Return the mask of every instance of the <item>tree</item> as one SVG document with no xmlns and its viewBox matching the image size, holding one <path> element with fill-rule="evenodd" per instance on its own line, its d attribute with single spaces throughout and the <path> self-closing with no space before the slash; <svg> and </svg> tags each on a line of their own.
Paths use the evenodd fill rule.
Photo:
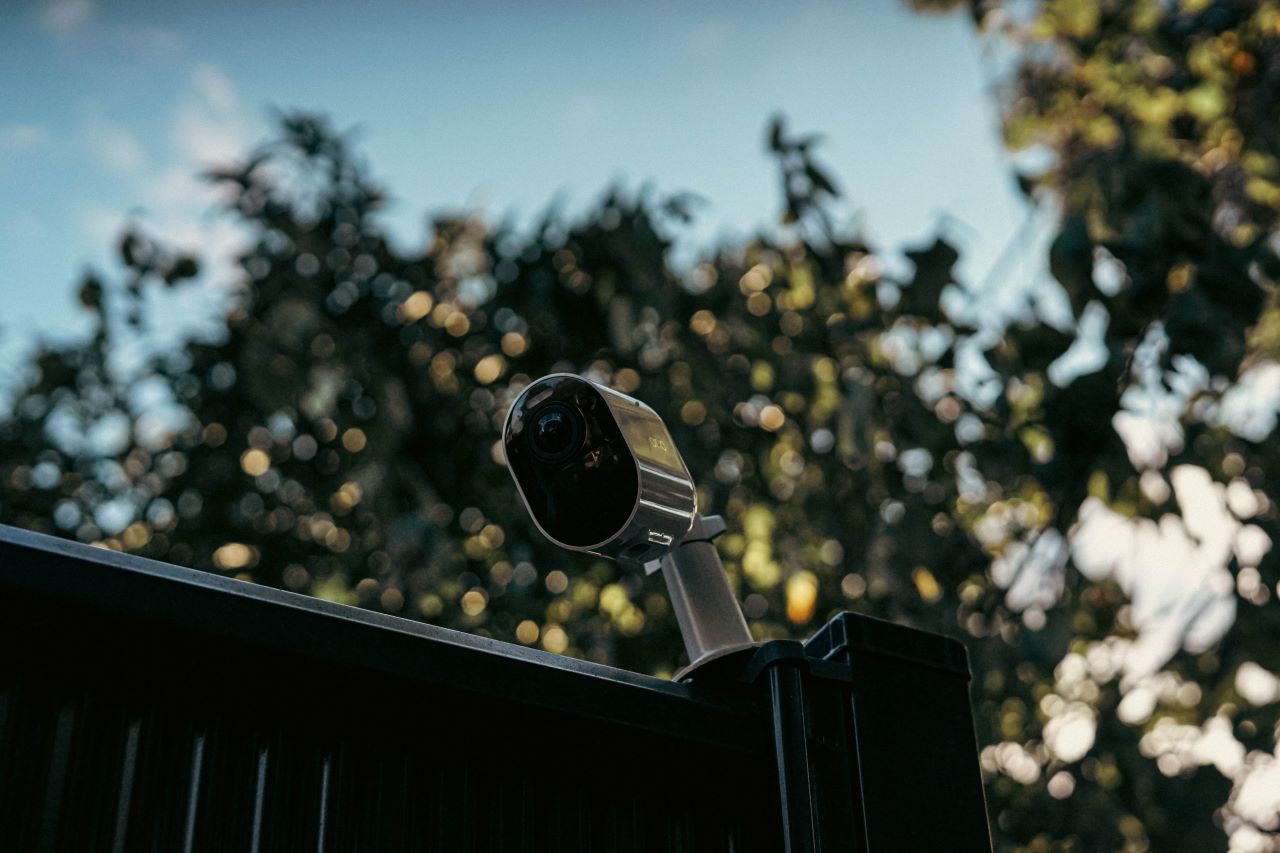
<svg viewBox="0 0 1280 853">
<path fill-rule="evenodd" d="M 827 210 L 838 189 L 814 158 L 815 143 L 774 121 L 766 137 L 781 169 L 786 231 L 715 252 L 685 271 L 668 262 L 671 236 L 689 214 L 684 199 L 610 193 L 580 221 L 549 214 L 530 234 L 468 216 L 437 219 L 425 252 L 405 254 L 390 246 L 377 217 L 381 197 L 343 137 L 314 115 L 283 116 L 279 139 L 213 174 L 249 239 L 223 335 L 162 354 L 126 376 L 108 367 L 115 342 L 148 322 L 142 299 L 150 287 L 183 287 L 199 268 L 132 227 L 120 242 L 123 283 L 87 278 L 80 299 L 98 323 L 89 342 L 40 351 L 0 433 L 0 518 L 10 523 L 639 670 L 668 674 L 679 664 L 680 640 L 657 580 L 619 573 L 615 564 L 554 550 L 535 534 L 500 463 L 498 434 L 507 406 L 531 376 L 577 370 L 646 400 L 665 416 L 699 486 L 700 506 L 729 520 L 720 548 L 757 637 L 805 636 L 836 610 L 853 609 L 963 636 L 968 646 L 993 826 L 1001 849 L 1223 849 L 1225 838 L 1268 845 L 1269 816 L 1240 793 L 1275 765 L 1277 622 L 1271 422 L 1239 419 L 1240 400 L 1276 366 L 1275 243 L 1274 130 L 1268 121 L 1278 20 L 1269 4 L 1126 5 L 1057 0 L 1020 17 L 998 5 L 971 6 L 980 27 L 1021 56 L 1004 108 L 1009 144 L 1044 146 L 1054 165 L 1022 183 L 1063 210 L 1048 264 L 1071 310 L 1069 323 L 1047 323 L 1043 288 L 1030 290 L 1024 314 L 1007 329 L 983 321 L 981 299 L 954 281 L 958 251 L 942 237 L 909 253 L 911 276 L 886 276 L 874 248 L 836 228 Z M 1150 579 L 1172 541 L 1192 556 L 1181 584 Z M 1072 373 L 1057 368 L 1071 346 L 1092 348 L 1100 368 Z M 1080 342 L 1091 310 L 1108 320 L 1099 340 Z"/>
<path fill-rule="evenodd" d="M 1276 381 L 1277 143 L 1274 120 L 1280 77 L 1280 7 L 1270 2 L 1117 3 L 1059 0 L 1020 13 L 1010 4 L 969 3 L 978 25 L 997 46 L 1019 58 L 1003 97 L 1005 138 L 1012 149 L 1037 151 L 1047 168 L 1022 176 L 1023 186 L 1059 206 L 1063 219 L 1047 261 L 1079 328 L 1087 311 L 1098 310 L 1105 323 L 1101 370 L 1058 384 L 1033 351 L 1069 343 L 1042 324 L 1007 334 L 990 359 L 1005 389 L 1026 389 L 993 425 L 1035 430 L 1051 441 L 1051 458 L 1036 460 L 1037 437 L 1019 460 L 1000 442 L 981 458 L 980 468 L 1006 489 L 1029 469 L 1051 512 L 1049 524 L 1007 534 L 1010 541 L 1075 530 L 1061 610 L 1075 636 L 1055 675 L 1055 695 L 1098 721 L 1092 781 L 1124 805 L 1108 843 L 1164 849 L 1214 849 L 1223 846 L 1213 824 L 1226 828 L 1235 849 L 1270 849 L 1278 825 L 1275 800 L 1251 800 L 1274 764 L 1278 697 L 1269 693 L 1277 628 L 1274 491 L 1273 408 L 1262 389 Z M 1037 716 L 1009 738 L 1027 742 L 1055 712 L 1042 697 L 1027 697 Z M 1037 821 L 1022 821 L 1021 837 L 1044 845 L 1058 833 L 1037 831 L 1053 800 L 1040 794 Z M 1144 581 L 1176 590 L 1153 603 L 1134 576 L 1142 571 L 1165 574 Z M 1130 557 L 1082 546 L 1090 538 L 1108 538 L 1113 551 L 1134 547 Z M 1234 788 L 1228 806 L 1214 816 L 1198 804 L 1223 799 Z M 1179 561 L 1192 567 L 1194 576 L 1177 578 Z M 1134 752 L 1156 760 L 1156 772 Z"/>
</svg>

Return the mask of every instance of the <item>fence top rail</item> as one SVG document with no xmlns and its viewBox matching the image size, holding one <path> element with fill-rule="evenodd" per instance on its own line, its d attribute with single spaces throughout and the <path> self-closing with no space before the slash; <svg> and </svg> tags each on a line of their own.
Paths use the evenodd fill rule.
<svg viewBox="0 0 1280 853">
<path fill-rule="evenodd" d="M 410 620 L 11 527 L 0 525 L 0 589 L 62 603 L 111 619 L 239 641 L 265 653 L 301 657 L 339 668 L 352 668 L 386 677 L 470 694 L 491 702 L 529 706 L 667 735 L 717 748 L 757 752 L 767 739 L 767 714 L 764 709 L 706 688 L 677 683 Z M 65 630 L 51 623 L 49 631 Z"/>
</svg>

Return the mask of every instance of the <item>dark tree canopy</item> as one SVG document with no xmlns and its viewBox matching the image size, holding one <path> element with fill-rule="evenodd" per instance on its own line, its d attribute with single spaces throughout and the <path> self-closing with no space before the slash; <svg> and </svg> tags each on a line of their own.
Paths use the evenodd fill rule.
<svg viewBox="0 0 1280 853">
<path fill-rule="evenodd" d="M 1269 2 L 1114 3 L 1059 0 L 1036 5 L 971 4 L 983 37 L 1019 58 L 1002 103 L 1009 146 L 1041 148 L 1047 168 L 1020 177 L 1025 190 L 1062 211 L 1047 263 L 1056 284 L 1029 288 L 1020 319 L 994 328 L 980 295 L 954 281 L 959 252 L 944 236 L 907 252 L 909 275 L 887 275 L 876 248 L 832 225 L 837 186 L 815 159 L 815 144 L 775 120 L 765 137 L 782 173 L 783 235 L 719 249 L 685 270 L 670 261 L 671 240 L 690 215 L 686 198 L 611 193 L 580 218 L 549 215 L 532 229 L 496 226 L 472 215 L 438 218 L 422 252 L 394 248 L 377 216 L 383 198 L 345 138 L 316 114 L 283 115 L 276 140 L 211 173 L 248 238 L 221 331 L 124 372 L 111 368 L 114 348 L 145 331 L 150 290 L 189 287 L 201 261 L 166 249 L 136 224 L 120 239 L 121 280 L 87 276 L 78 294 L 97 329 L 83 344 L 42 348 L 0 427 L 0 521 L 645 672 L 671 673 L 683 652 L 660 582 L 548 546 L 522 512 L 499 455 L 498 432 L 510 401 L 530 379 L 552 371 L 579 372 L 644 399 L 665 417 L 699 487 L 699 506 L 729 521 L 719 548 L 757 637 L 805 636 L 837 610 L 854 609 L 963 637 L 972 655 L 976 709 L 994 831 L 1001 850 L 1210 850 L 1280 843 L 1256 787 L 1275 779 L 1280 621 L 1277 594 L 1274 417 L 1239 414 L 1278 374 L 1277 247 L 1280 8 Z M 1049 322 L 1042 299 L 1059 287 L 1071 320 Z M 1056 369 L 1072 346 L 1096 356 L 1091 370 Z M 1083 341 L 1090 311 L 1106 320 L 1096 339 Z"/>
</svg>

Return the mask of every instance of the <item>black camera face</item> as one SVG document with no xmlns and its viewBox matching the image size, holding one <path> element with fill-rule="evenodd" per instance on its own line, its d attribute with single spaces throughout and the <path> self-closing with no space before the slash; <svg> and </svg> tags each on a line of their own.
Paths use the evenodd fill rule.
<svg viewBox="0 0 1280 853">
<path fill-rule="evenodd" d="M 638 480 L 635 463 L 605 401 L 589 382 L 570 376 L 546 378 L 527 389 L 512 409 L 504 436 L 507 460 L 533 517 L 546 534 L 558 542 L 573 548 L 598 547 L 626 524 L 638 497 Z"/>
<path fill-rule="evenodd" d="M 542 378 L 524 390 L 508 415 L 503 438 L 507 464 L 528 510 L 543 533 L 562 546 L 641 562 L 656 558 L 689 529 L 695 509 L 693 484 L 660 417 L 638 401 L 573 375 L 559 374 Z"/>
</svg>

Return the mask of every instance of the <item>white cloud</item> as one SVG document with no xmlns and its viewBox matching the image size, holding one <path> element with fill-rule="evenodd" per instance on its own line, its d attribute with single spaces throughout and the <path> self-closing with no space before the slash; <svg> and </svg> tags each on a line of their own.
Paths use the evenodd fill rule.
<svg viewBox="0 0 1280 853">
<path fill-rule="evenodd" d="M 94 153 L 113 170 L 121 172 L 135 172 L 143 167 L 145 160 L 145 154 L 141 145 L 133 134 L 122 127 L 104 122 L 99 122 L 90 126 L 87 131 L 87 141 Z"/>
<path fill-rule="evenodd" d="M 95 13 L 95 2 L 91 0 L 47 0 L 37 8 L 37 20 L 41 27 L 57 36 L 68 36 L 82 27 Z"/>
<path fill-rule="evenodd" d="M 129 193 L 143 214 L 146 229 L 160 238 L 174 241 L 188 250 L 207 248 L 214 229 L 208 215 L 219 193 L 199 176 L 209 166 L 241 158 L 248 149 L 253 128 L 228 77 L 215 66 L 203 64 L 192 70 L 190 87 L 174 107 L 169 124 L 171 147 L 167 153 L 152 145 L 148 152 L 130 129 L 103 120 L 88 125 L 87 142 L 106 164 L 131 178 Z M 121 212 L 93 206 L 82 213 L 82 225 L 93 241 L 114 240 L 126 216 Z M 225 245 L 225 237 L 215 241 Z"/>
<path fill-rule="evenodd" d="M 9 152 L 18 152 L 31 150 L 43 144 L 47 137 L 47 132 L 43 126 L 32 124 L 14 124 L 0 127 L 0 151 Z"/>
<path fill-rule="evenodd" d="M 200 163 L 185 161 L 147 175 L 139 186 L 140 202 L 149 212 L 171 219 L 178 218 L 177 214 L 192 213 L 212 200 L 212 191 L 209 185 L 199 178 Z"/>
<path fill-rule="evenodd" d="M 234 260 L 244 248 L 245 232 L 237 222 L 216 212 L 221 192 L 199 176 L 212 165 L 237 160 L 246 154 L 253 135 L 260 130 L 242 107 L 232 82 L 216 66 L 202 65 L 192 69 L 188 87 L 171 108 L 167 140 L 148 140 L 146 150 L 129 130 L 103 122 L 91 127 L 91 136 L 103 159 L 124 177 L 132 210 L 96 206 L 84 209 L 79 224 L 90 241 L 97 246 L 113 246 L 129 219 L 137 220 L 144 232 L 174 250 L 194 253 L 201 261 L 201 275 L 191 287 L 153 292 L 147 297 L 156 337 L 144 346 L 122 346 L 112 364 L 126 375 L 139 365 L 148 347 L 175 344 L 189 336 L 207 331 L 209 322 L 225 308 L 228 291 L 238 280 L 239 272 Z"/>
<path fill-rule="evenodd" d="M 177 110 L 171 131 L 174 141 L 183 157 L 194 162 L 200 168 L 234 159 L 244 154 L 249 141 L 249 123 L 231 81 L 224 72 L 212 65 L 203 64 L 194 69 L 192 89 Z"/>
<path fill-rule="evenodd" d="M 238 109 L 238 100 L 233 84 L 222 70 L 213 65 L 205 63 L 197 66 L 193 74 L 195 92 L 214 109 L 224 112 L 231 112 Z"/>
<path fill-rule="evenodd" d="M 193 69 L 190 88 L 176 107 L 169 127 L 175 155 L 166 166 L 141 174 L 138 190 L 140 201 L 146 211 L 146 225 L 151 232 L 188 251 L 196 251 L 213 264 L 214 278 L 225 280 L 231 271 L 227 261 L 239 245 L 238 231 L 228 223 L 210 215 L 219 198 L 218 191 L 200 177 L 200 173 L 211 166 L 236 160 L 244 156 L 250 144 L 253 125 L 240 102 L 234 86 L 225 73 L 213 65 L 203 64 Z"/>
<path fill-rule="evenodd" d="M 90 206 L 80 212 L 80 223 L 82 229 L 92 243 L 99 246 L 110 246 L 114 245 L 120 234 L 127 217 L 125 213 L 103 206 Z"/>
</svg>

